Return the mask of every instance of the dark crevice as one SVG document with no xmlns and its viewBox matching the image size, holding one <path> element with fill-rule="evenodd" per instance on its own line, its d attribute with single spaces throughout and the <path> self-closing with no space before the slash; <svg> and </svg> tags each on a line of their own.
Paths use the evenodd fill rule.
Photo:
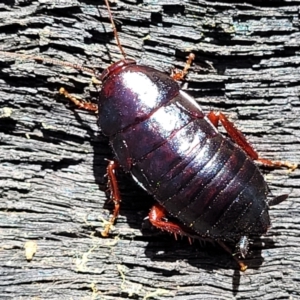
<svg viewBox="0 0 300 300">
<path fill-rule="evenodd" d="M 73 165 L 77 165 L 83 162 L 84 161 L 83 159 L 77 160 L 65 158 L 58 162 L 43 162 L 41 165 L 41 170 L 52 169 L 50 170 L 57 171 L 63 169 L 65 169 Z"/>
<path fill-rule="evenodd" d="M 183 15 L 185 12 L 185 6 L 183 5 L 177 5 L 171 4 L 173 5 L 162 5 L 163 11 L 166 14 L 170 16 L 178 15 L 179 14 Z"/>
<path fill-rule="evenodd" d="M 263 0 L 265 1 L 259 0 L 255 0 L 249 1 L 251 0 L 240 2 L 242 1 L 236 0 L 223 0 L 222 3 L 223 3 L 227 3 L 240 9 L 241 9 L 245 7 L 248 9 L 252 8 L 253 10 L 255 7 L 272 8 L 277 8 L 284 7 L 289 6 L 287 7 L 294 6 L 299 6 L 299 2 L 298 1 L 294 1 L 274 0 Z M 207 2 L 217 3 L 216 2 L 212 0 L 207 0 Z M 222 7 L 222 4 L 218 2 L 218 7 Z M 228 6 L 223 6 L 223 7 L 228 8 Z"/>
<path fill-rule="evenodd" d="M 22 159 L 14 160 L 1 160 L 1 162 L 6 163 L 8 163 L 16 165 L 21 165 L 25 163 L 26 161 L 26 165 L 36 165 L 41 166 L 41 170 L 45 170 L 49 169 L 55 171 L 61 170 L 62 169 L 66 169 L 71 166 L 80 164 L 85 160 L 83 159 L 77 160 L 64 158 L 59 161 L 31 161 L 27 159 L 29 158 L 25 158 L 23 162 Z M 27 150 L 23 148 L 22 149 L 18 149 L 16 146 L 15 150 L 17 151 L 19 150 L 25 152 Z M 36 152 L 30 149 L 27 149 L 28 151 L 26 152 L 31 152 L 33 153 Z M 13 180 L 17 181 L 16 179 Z"/>
<path fill-rule="evenodd" d="M 77 232 L 63 231 L 58 231 L 54 232 L 51 232 L 51 235 L 54 236 L 65 237 L 69 238 L 73 238 L 78 239 L 78 238 L 83 236 L 84 235 L 79 233 L 81 232 L 75 231 Z"/>
<path fill-rule="evenodd" d="M 20 194 L 28 194 L 30 191 L 29 187 L 28 189 L 14 187 L 10 187 L 9 190 L 12 191 L 18 192 Z M 20 180 L 14 179 L 15 182 L 23 182 L 23 179 L 22 181 Z"/>
</svg>

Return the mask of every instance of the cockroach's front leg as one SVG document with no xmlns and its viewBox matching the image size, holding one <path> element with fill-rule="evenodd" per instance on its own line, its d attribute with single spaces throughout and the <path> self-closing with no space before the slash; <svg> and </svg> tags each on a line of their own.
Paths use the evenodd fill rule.
<svg viewBox="0 0 300 300">
<path fill-rule="evenodd" d="M 258 153 L 254 149 L 251 144 L 247 141 L 243 133 L 236 128 L 233 123 L 229 121 L 225 115 L 221 113 L 216 113 L 212 111 L 209 113 L 208 118 L 217 129 L 219 121 L 221 122 L 228 134 L 234 142 L 240 146 L 252 159 L 260 163 L 265 166 L 272 167 L 276 168 L 285 167 L 293 171 L 299 166 L 290 162 L 274 161 L 270 160 L 259 157 Z"/>
<path fill-rule="evenodd" d="M 172 79 L 177 80 L 175 81 L 183 80 L 186 75 L 187 75 L 188 71 L 191 66 L 192 62 L 195 58 L 195 55 L 192 53 L 191 52 L 187 58 L 187 60 L 184 69 L 181 71 L 177 69 L 174 69 L 171 74 Z"/>
<path fill-rule="evenodd" d="M 104 229 L 101 233 L 103 237 L 107 237 L 113 225 L 119 214 L 120 206 L 121 199 L 117 181 L 115 171 L 118 165 L 115 161 L 109 161 L 107 168 L 108 183 L 108 187 L 110 191 L 110 200 L 114 202 L 114 207 L 113 214 L 109 221 L 105 225 Z M 85 102 L 76 98 L 71 95 L 63 88 L 58 91 L 75 104 L 78 108 L 91 111 L 98 112 L 98 106 L 95 104 L 89 102 Z"/>
<path fill-rule="evenodd" d="M 119 214 L 121 198 L 118 185 L 115 171 L 118 166 L 117 162 L 110 160 L 107 169 L 108 183 L 108 187 L 110 191 L 110 200 L 113 201 L 114 205 L 113 215 L 110 219 L 106 224 L 104 229 L 101 233 L 103 237 L 107 237 L 109 234 L 111 228 L 115 222 Z"/>
<path fill-rule="evenodd" d="M 63 95 L 68 99 L 74 103 L 78 108 L 91 111 L 97 112 L 98 110 L 98 105 L 90 102 L 86 102 L 82 100 L 80 100 L 76 98 L 67 92 L 64 88 L 60 88 L 59 93 Z"/>
</svg>

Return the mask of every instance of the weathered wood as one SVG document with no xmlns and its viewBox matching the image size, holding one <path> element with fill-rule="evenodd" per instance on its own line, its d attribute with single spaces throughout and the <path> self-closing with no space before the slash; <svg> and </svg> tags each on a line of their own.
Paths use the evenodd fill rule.
<svg viewBox="0 0 300 300">
<path fill-rule="evenodd" d="M 96 98 L 96 88 L 91 86 L 91 76 L 69 68 L 0 56 L 0 162 L 1 166 L 0 189 L 1 196 L 0 207 L 0 299 L 27 299 L 35 297 L 41 299 L 166 299 L 296 299 L 300 298 L 299 278 L 300 226 L 300 170 L 290 174 L 285 170 L 267 171 L 266 176 L 273 194 L 291 193 L 289 199 L 271 210 L 273 226 L 261 242 L 255 241 L 247 262 L 250 268 L 241 275 L 233 260 L 219 248 L 210 246 L 202 247 L 197 243 L 189 247 L 187 240 L 175 242 L 173 238 L 142 225 L 151 203 L 151 198 L 146 196 L 123 175 L 121 181 L 123 199 L 121 214 L 111 238 L 103 239 L 97 233 L 102 227 L 102 219 L 108 219 L 109 210 L 103 208 L 105 201 L 105 158 L 111 158 L 112 154 L 106 139 L 98 133 L 95 115 L 77 110 L 57 93 L 61 85 L 72 93 L 84 99 Z M 299 1 L 252 1 L 247 3 L 203 1 L 145 1 L 141 4 L 118 0 L 112 7 L 122 43 L 128 55 L 144 64 L 169 72 L 173 66 L 183 67 L 186 54 L 192 51 L 197 56 L 183 88 L 197 99 L 206 111 L 212 108 L 224 111 L 242 130 L 264 157 L 300 162 L 300 103 L 299 96 L 300 74 L 300 60 Z M 0 43 L 3 50 L 27 54 L 35 54 L 87 66 L 101 71 L 120 56 L 114 40 L 104 4 L 99 1 L 49 1 L 39 0 L 0 4 Z M 37 250 L 31 261 L 26 261 L 24 245 L 28 241 L 37 241 Z"/>
</svg>

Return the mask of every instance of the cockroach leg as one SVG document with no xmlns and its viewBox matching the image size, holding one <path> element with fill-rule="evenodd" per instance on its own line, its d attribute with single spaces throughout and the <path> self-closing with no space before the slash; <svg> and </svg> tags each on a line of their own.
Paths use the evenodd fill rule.
<svg viewBox="0 0 300 300">
<path fill-rule="evenodd" d="M 113 214 L 112 216 L 105 226 L 104 230 L 100 233 L 103 237 L 107 237 L 109 234 L 111 228 L 115 222 L 119 214 L 121 198 L 118 185 L 116 176 L 115 171 L 118 166 L 118 163 L 114 161 L 110 160 L 109 161 L 107 168 L 108 183 L 108 187 L 110 191 L 110 198 L 112 202 L 113 200 L 114 206 Z"/>
<path fill-rule="evenodd" d="M 84 100 L 80 100 L 76 98 L 67 92 L 64 88 L 60 88 L 59 91 L 59 93 L 63 95 L 75 104 L 78 108 L 86 110 L 93 111 L 97 113 L 98 109 L 98 105 L 93 103 L 87 102 L 82 101 Z"/>
<path fill-rule="evenodd" d="M 187 58 L 187 60 L 184 69 L 181 71 L 177 69 L 172 70 L 171 76 L 173 80 L 180 81 L 178 80 L 183 80 L 184 78 L 187 74 L 189 69 L 190 69 L 192 61 L 195 59 L 195 55 L 192 53 L 191 52 Z"/>
<path fill-rule="evenodd" d="M 167 231 L 174 234 L 176 239 L 178 234 L 180 235 L 184 235 L 188 237 L 190 244 L 191 242 L 191 238 L 193 238 L 187 230 L 189 230 L 188 229 L 181 226 L 181 225 L 174 222 L 168 221 L 167 216 L 167 212 L 165 208 L 158 204 L 155 204 L 152 208 L 149 213 L 149 220 L 153 226 L 157 227 L 161 230 Z M 226 244 L 219 240 L 217 241 L 219 245 L 235 259 L 239 266 L 241 271 L 245 271 L 246 270 L 248 266 L 246 265 L 235 256 L 234 256 L 232 251 L 230 249 Z M 209 238 L 205 240 L 210 240 Z"/>
<path fill-rule="evenodd" d="M 168 220 L 167 216 L 167 212 L 165 208 L 158 204 L 155 204 L 151 209 L 149 213 L 149 220 L 153 226 L 154 226 L 160 229 L 160 230 L 167 231 L 170 233 L 174 234 L 174 235 L 177 240 L 177 235 L 187 235 L 187 234 L 186 230 L 176 223 Z"/>
<path fill-rule="evenodd" d="M 227 252 L 231 255 L 232 255 L 235 260 L 238 264 L 240 268 L 240 270 L 244 272 L 249 267 L 241 261 L 235 256 L 234 257 L 233 253 L 226 244 L 219 240 L 217 241 L 220 246 Z"/>
<path fill-rule="evenodd" d="M 284 167 L 288 168 L 290 172 L 292 172 L 296 169 L 298 168 L 298 164 L 287 162 L 289 161 L 272 161 L 267 159 L 259 158 L 255 160 L 264 166 L 275 168 L 279 168 Z"/>
<path fill-rule="evenodd" d="M 246 139 L 243 133 L 236 128 L 233 123 L 229 121 L 227 117 L 224 114 L 211 111 L 208 115 L 208 118 L 217 129 L 219 121 L 220 121 L 230 137 L 233 141 L 237 144 L 254 160 L 265 166 L 274 168 L 278 168 L 285 167 L 292 171 L 294 171 L 299 165 L 288 162 L 278 161 L 274 161 L 267 159 L 261 158 L 256 151 L 252 146 Z"/>
</svg>

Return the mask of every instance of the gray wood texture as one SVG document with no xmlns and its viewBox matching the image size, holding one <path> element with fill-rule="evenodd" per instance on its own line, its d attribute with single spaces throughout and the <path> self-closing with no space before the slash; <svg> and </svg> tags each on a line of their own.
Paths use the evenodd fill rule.
<svg viewBox="0 0 300 300">
<path fill-rule="evenodd" d="M 176 242 L 173 237 L 152 229 L 144 219 L 153 201 L 121 173 L 120 182 L 123 199 L 121 214 L 110 238 L 100 238 L 99 233 L 112 205 L 105 205 L 105 158 L 113 158 L 106 139 L 98 132 L 95 115 L 79 110 L 58 94 L 58 89 L 62 86 L 78 97 L 94 101 L 97 96 L 97 88 L 91 85 L 91 75 L 73 69 L 55 65 L 38 63 L 24 58 L 8 57 L 0 54 L 0 244 L 0 299 L 235 299 L 300 299 L 300 269 L 299 264 L 300 242 L 300 169 L 290 173 L 283 169 L 263 171 L 274 195 L 290 193 L 288 200 L 271 209 L 272 227 L 266 236 L 253 242 L 250 253 L 246 261 L 250 268 L 242 274 L 233 260 L 221 248 L 210 245 L 202 246 L 197 242 L 192 245 L 185 239 Z M 211 109 L 224 111 L 243 132 L 263 157 L 300 163 L 300 38 L 299 21 L 300 1 L 206 1 L 202 0 L 176 1 L 128 1 L 118 0 L 112 3 L 112 10 L 126 54 L 141 63 L 169 73 L 174 66 L 181 69 L 189 52 L 195 53 L 196 59 L 182 88 L 198 100 L 206 112 Z M 103 1 L 52 0 L 5 0 L 0 5 L 0 48 L 13 53 L 34 54 L 86 66 L 101 71 L 120 58 Z M 28 260 L 25 255 L 25 249 L 33 249 L 34 255 L 27 252 Z"/>
</svg>

